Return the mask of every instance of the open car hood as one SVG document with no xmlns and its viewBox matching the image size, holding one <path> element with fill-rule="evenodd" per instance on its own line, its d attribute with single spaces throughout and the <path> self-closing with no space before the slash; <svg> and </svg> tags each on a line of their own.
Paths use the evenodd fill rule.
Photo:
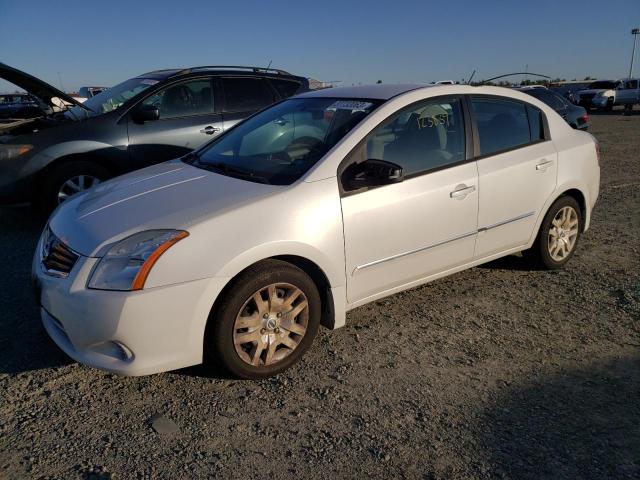
<svg viewBox="0 0 640 480">
<path fill-rule="evenodd" d="M 60 107 L 52 99 L 56 97 L 67 103 L 81 107 L 86 110 L 90 109 L 67 94 L 33 76 L 0 62 L 0 78 L 12 83 L 38 98 L 45 103 L 52 107 Z"/>
</svg>

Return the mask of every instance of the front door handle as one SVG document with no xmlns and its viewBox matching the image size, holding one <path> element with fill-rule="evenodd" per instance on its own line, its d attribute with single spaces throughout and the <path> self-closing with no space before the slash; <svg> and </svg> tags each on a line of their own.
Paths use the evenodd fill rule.
<svg viewBox="0 0 640 480">
<path fill-rule="evenodd" d="M 473 186 L 466 186 L 465 184 L 457 185 L 454 191 L 450 192 L 450 198 L 461 200 L 465 198 L 469 194 L 475 191 L 477 187 Z"/>
<path fill-rule="evenodd" d="M 536 170 L 544 172 L 548 168 L 553 164 L 553 162 L 548 160 L 544 160 L 536 165 Z"/>
<path fill-rule="evenodd" d="M 203 133 L 208 135 L 212 135 L 218 132 L 221 129 L 211 126 L 207 126 L 200 130 L 200 133 Z"/>
</svg>

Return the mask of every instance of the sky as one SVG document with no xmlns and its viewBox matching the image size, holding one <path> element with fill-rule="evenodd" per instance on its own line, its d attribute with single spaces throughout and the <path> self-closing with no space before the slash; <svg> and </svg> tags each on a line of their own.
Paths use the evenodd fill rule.
<svg viewBox="0 0 640 480">
<path fill-rule="evenodd" d="M 493 0 L 351 1 L 317 0 L 312 2 L 287 0 L 218 2 L 214 1 L 117 1 L 95 2 L 68 0 L 0 0 L 0 60 L 70 92 L 87 85 L 111 86 L 133 76 L 156 69 L 202 65 L 269 65 L 325 81 L 342 81 L 343 85 L 375 83 L 420 83 L 448 79 L 460 81 L 476 70 L 475 81 L 514 71 L 526 71 L 569 79 L 586 77 L 615 78 L 628 75 L 633 39 L 631 28 L 640 26 L 640 0 L 557 0 L 519 1 Z M 640 77 L 640 38 L 634 71 Z"/>
</svg>

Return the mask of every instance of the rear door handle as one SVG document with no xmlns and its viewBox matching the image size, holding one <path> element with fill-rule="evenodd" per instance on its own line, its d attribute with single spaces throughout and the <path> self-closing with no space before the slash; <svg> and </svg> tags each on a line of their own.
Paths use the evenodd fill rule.
<svg viewBox="0 0 640 480">
<path fill-rule="evenodd" d="M 553 164 L 553 162 L 548 160 L 544 160 L 536 165 L 536 170 L 543 171 L 543 172 Z"/>
<path fill-rule="evenodd" d="M 466 186 L 465 184 L 461 184 L 457 185 L 454 191 L 450 192 L 450 198 L 462 200 L 469 194 L 475 191 L 477 187 L 473 186 Z"/>
<path fill-rule="evenodd" d="M 200 133 L 203 133 L 208 135 L 212 135 L 219 131 L 221 129 L 211 126 L 207 126 L 200 130 Z"/>
</svg>

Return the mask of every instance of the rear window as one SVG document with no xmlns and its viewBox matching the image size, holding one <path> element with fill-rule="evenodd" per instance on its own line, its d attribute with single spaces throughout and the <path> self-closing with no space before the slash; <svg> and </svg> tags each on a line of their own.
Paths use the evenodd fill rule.
<svg viewBox="0 0 640 480">
<path fill-rule="evenodd" d="M 275 79 L 269 79 L 269 80 L 280 96 L 282 98 L 287 98 L 294 95 L 297 92 L 301 85 L 299 82 L 291 80 Z"/>
<path fill-rule="evenodd" d="M 248 78 L 224 78 L 223 83 L 225 102 L 225 110 L 229 112 L 236 112 L 255 111 L 263 108 L 275 102 L 274 95 L 264 79 L 247 77 Z"/>
<path fill-rule="evenodd" d="M 474 97 L 472 101 L 473 113 L 477 123 L 481 155 L 485 156 L 511 149 L 528 144 L 531 140 L 527 110 L 524 103 L 505 99 L 486 98 Z"/>
</svg>

